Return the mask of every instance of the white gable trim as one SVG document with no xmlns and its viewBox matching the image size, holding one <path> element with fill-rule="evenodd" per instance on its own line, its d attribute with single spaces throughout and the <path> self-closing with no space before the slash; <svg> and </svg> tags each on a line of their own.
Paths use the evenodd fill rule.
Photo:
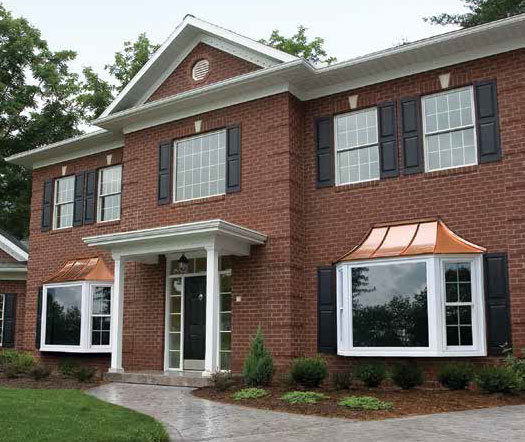
<svg viewBox="0 0 525 442">
<path fill-rule="evenodd" d="M 0 249 L 2 250 L 16 260 L 20 262 L 26 262 L 28 259 L 28 253 L 20 248 L 20 247 L 3 235 L 0 234 Z"/>
<path fill-rule="evenodd" d="M 209 35 L 214 36 L 245 48 L 249 50 L 260 54 L 261 58 L 265 57 L 269 61 L 274 59 L 274 63 L 281 63 L 296 60 L 296 57 L 286 53 L 262 44 L 258 42 L 192 16 L 188 14 L 182 22 L 128 84 L 99 117 L 104 118 L 113 112 L 117 106 L 131 90 L 135 87 L 154 64 L 156 64 L 160 57 L 185 30 L 190 27 L 196 29 L 202 33 Z"/>
</svg>

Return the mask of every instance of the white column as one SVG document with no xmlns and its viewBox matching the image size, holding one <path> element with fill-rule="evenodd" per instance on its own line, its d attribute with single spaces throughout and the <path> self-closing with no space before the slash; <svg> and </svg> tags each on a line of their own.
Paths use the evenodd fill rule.
<svg viewBox="0 0 525 442">
<path fill-rule="evenodd" d="M 219 293 L 219 251 L 216 246 L 206 247 L 207 255 L 206 296 L 206 331 L 205 354 L 205 369 L 203 376 L 210 375 L 219 369 L 218 357 L 219 349 Z"/>
<path fill-rule="evenodd" d="M 120 256 L 116 257 L 114 255 L 114 280 L 112 306 L 111 327 L 111 345 L 112 349 L 111 356 L 111 366 L 108 372 L 122 372 L 122 347 L 123 325 L 124 277 L 124 268 L 125 262 Z"/>
</svg>

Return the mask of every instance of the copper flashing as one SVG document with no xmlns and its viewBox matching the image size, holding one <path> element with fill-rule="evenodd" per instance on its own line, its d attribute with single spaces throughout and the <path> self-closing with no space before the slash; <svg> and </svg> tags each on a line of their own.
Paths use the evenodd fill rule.
<svg viewBox="0 0 525 442">
<path fill-rule="evenodd" d="M 95 257 L 89 258 L 81 258 L 67 261 L 58 271 L 45 282 L 46 284 L 51 283 L 56 283 L 80 281 L 113 281 L 113 275 L 101 258 Z"/>
<path fill-rule="evenodd" d="M 368 233 L 361 243 L 336 262 L 351 261 L 379 258 L 411 256 L 429 254 L 475 254 L 484 253 L 486 249 L 469 242 L 460 237 L 450 230 L 442 220 L 436 218 L 416 221 L 410 221 L 374 226 Z"/>
</svg>

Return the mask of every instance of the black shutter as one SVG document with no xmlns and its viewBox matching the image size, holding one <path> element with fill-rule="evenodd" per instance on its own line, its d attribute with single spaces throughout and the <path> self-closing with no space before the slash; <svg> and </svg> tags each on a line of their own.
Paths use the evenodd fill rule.
<svg viewBox="0 0 525 442">
<path fill-rule="evenodd" d="M 421 119 L 420 106 L 420 97 L 412 98 L 401 98 L 401 115 L 402 119 L 401 123 L 402 137 L 403 167 L 403 172 L 405 175 L 424 172 L 424 159 L 422 145 Z"/>
<path fill-rule="evenodd" d="M 226 165 L 226 193 L 240 192 L 241 161 L 240 160 L 240 127 L 236 126 L 227 129 L 227 142 Z"/>
<path fill-rule="evenodd" d="M 15 327 L 16 305 L 16 294 L 4 294 L 4 308 L 3 331 L 3 335 L 2 344 L 3 348 L 13 348 L 15 339 Z"/>
<path fill-rule="evenodd" d="M 84 224 L 94 224 L 96 217 L 96 210 L 95 212 L 96 204 L 96 171 L 86 171 L 85 174 L 85 196 L 84 215 Z"/>
<path fill-rule="evenodd" d="M 320 267 L 317 272 L 318 298 L 318 351 L 322 353 L 337 353 L 337 334 L 336 311 L 336 296 L 335 267 Z"/>
<path fill-rule="evenodd" d="M 43 189 L 42 209 L 41 220 L 41 231 L 48 231 L 51 229 L 52 217 L 52 210 L 53 188 L 53 180 L 49 179 L 44 182 Z"/>
<path fill-rule="evenodd" d="M 478 82 L 474 84 L 475 92 L 476 115 L 479 161 L 482 163 L 496 161 L 501 158 L 501 153 L 499 127 L 499 121 L 497 101 L 496 83 L 493 79 L 488 81 Z"/>
<path fill-rule="evenodd" d="M 73 226 L 82 226 L 84 219 L 84 192 L 85 172 L 81 172 L 75 176 L 74 195 Z"/>
<path fill-rule="evenodd" d="M 170 202 L 171 174 L 171 157 L 172 143 L 169 141 L 163 141 L 159 143 L 158 154 L 158 190 L 157 201 L 158 205 L 168 204 Z"/>
<path fill-rule="evenodd" d="M 43 289 L 44 288 L 40 287 L 38 292 L 37 299 L 36 325 L 35 342 L 35 348 L 40 349 L 41 333 L 42 305 Z"/>
<path fill-rule="evenodd" d="M 504 346 L 511 346 L 510 324 L 507 256 L 504 254 L 493 253 L 495 254 L 485 254 L 484 259 L 485 289 L 486 305 L 487 333 L 488 351 L 489 355 L 500 355 Z"/>
<path fill-rule="evenodd" d="M 333 135 L 333 117 L 320 117 L 315 120 L 316 161 L 316 184 L 318 188 L 333 186 L 334 184 L 334 168 Z"/>
<path fill-rule="evenodd" d="M 397 135 L 396 106 L 396 102 L 386 102 L 388 103 L 383 103 L 378 106 L 379 125 L 379 147 L 380 169 L 380 174 L 381 178 L 395 177 L 399 175 L 398 162 Z"/>
</svg>

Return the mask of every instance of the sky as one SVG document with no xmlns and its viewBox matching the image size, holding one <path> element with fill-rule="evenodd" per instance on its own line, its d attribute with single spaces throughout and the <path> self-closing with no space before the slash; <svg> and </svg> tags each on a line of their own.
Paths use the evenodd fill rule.
<svg viewBox="0 0 525 442">
<path fill-rule="evenodd" d="M 134 40 L 142 32 L 146 32 L 153 42 L 163 42 L 188 13 L 254 39 L 268 38 L 272 30 L 277 29 L 286 36 L 292 35 L 300 24 L 308 28 L 307 35 L 311 38 L 319 36 L 325 39 L 325 50 L 340 61 L 390 47 L 405 40 L 412 41 L 455 29 L 451 27 L 434 26 L 424 22 L 421 18 L 443 12 L 454 13 L 466 12 L 461 0 L 317 0 L 266 0 L 262 1 L 202 0 L 195 2 L 176 0 L 150 0 L 146 1 L 128 0 L 0 0 L 15 16 L 23 16 L 39 29 L 53 50 L 73 49 L 79 54 L 71 67 L 78 72 L 85 66 L 91 66 L 106 78 L 103 66 L 113 61 L 114 53 L 122 49 L 124 40 Z"/>
</svg>

